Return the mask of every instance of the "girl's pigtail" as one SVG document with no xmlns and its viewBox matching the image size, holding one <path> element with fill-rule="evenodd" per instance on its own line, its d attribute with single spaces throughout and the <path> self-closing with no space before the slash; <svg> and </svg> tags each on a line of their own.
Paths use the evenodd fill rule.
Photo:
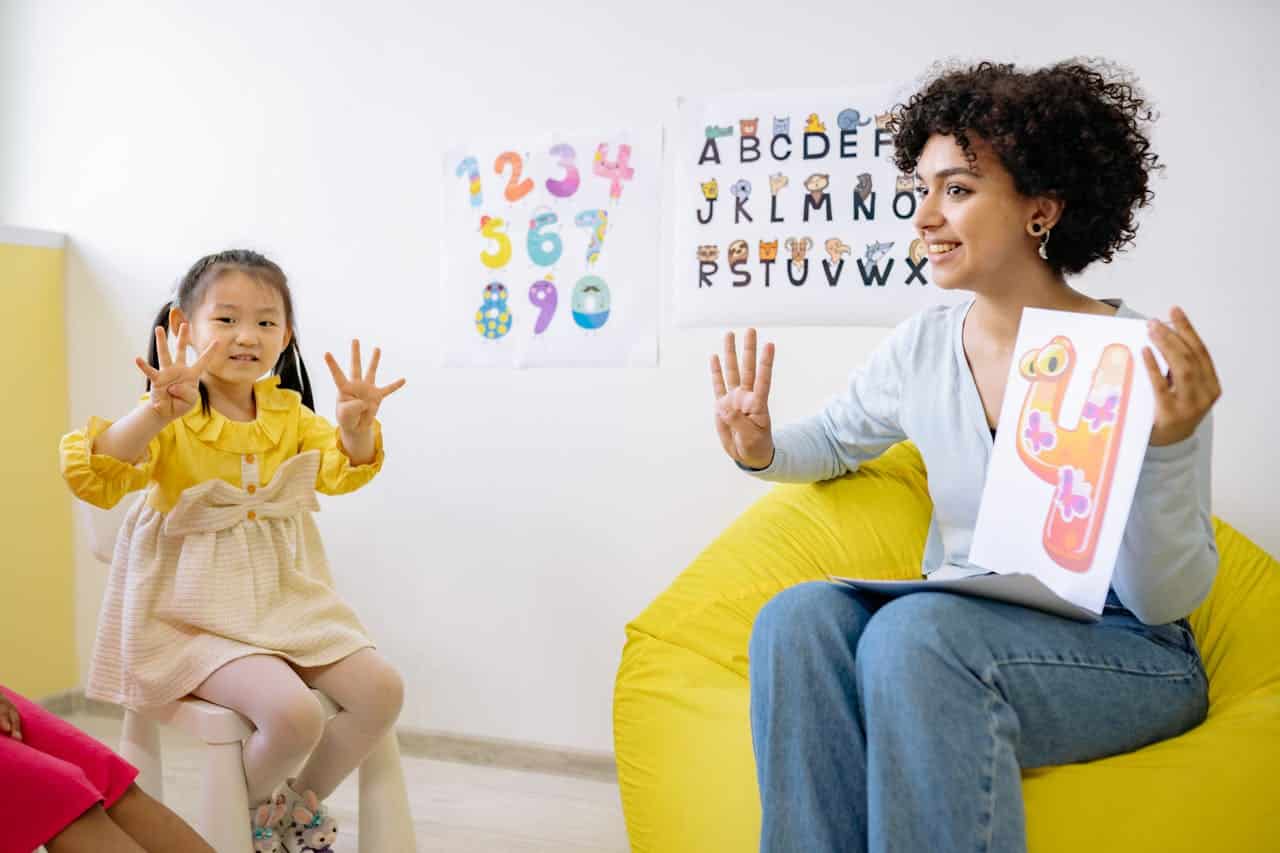
<svg viewBox="0 0 1280 853">
<path fill-rule="evenodd" d="M 159 311 L 154 322 L 151 324 L 148 351 L 148 362 L 153 369 L 159 370 L 159 363 L 155 332 L 156 327 L 163 327 L 168 331 L 169 319 L 172 303 L 166 302 Z M 151 387 L 150 379 L 145 380 L 145 390 L 150 391 Z"/>
<path fill-rule="evenodd" d="M 272 372 L 280 377 L 280 387 L 295 391 L 301 395 L 303 405 L 315 412 L 312 387 L 306 367 L 300 351 L 296 334 L 294 334 L 288 347 L 282 352 Z"/>
</svg>

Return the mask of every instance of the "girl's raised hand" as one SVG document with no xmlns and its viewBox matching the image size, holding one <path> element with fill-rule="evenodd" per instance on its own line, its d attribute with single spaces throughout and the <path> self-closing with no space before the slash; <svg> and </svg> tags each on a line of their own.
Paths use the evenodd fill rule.
<svg viewBox="0 0 1280 853">
<path fill-rule="evenodd" d="M 1155 415 L 1150 440 L 1152 446 L 1168 445 L 1189 437 L 1221 394 L 1221 387 L 1211 358 L 1205 345 L 1181 308 L 1174 307 L 1171 312 L 1172 328 L 1154 319 L 1148 323 L 1152 339 L 1169 365 L 1169 375 L 1162 375 L 1150 348 L 1144 348 L 1143 357 L 1155 394 Z"/>
<path fill-rule="evenodd" d="M 175 420 L 190 411 L 199 399 L 199 380 L 210 359 L 220 350 L 222 343 L 220 339 L 216 339 L 209 344 L 192 364 L 187 365 L 187 350 L 190 345 L 190 334 L 188 324 L 182 323 L 179 328 L 176 357 L 170 353 L 167 334 L 163 326 L 157 326 L 155 330 L 156 351 L 159 368 L 153 367 L 141 358 L 136 358 L 135 363 L 151 383 L 150 407 L 167 422 Z"/>
<path fill-rule="evenodd" d="M 716 429 L 725 452 L 736 461 L 749 468 L 763 468 L 772 463 L 774 451 L 768 402 L 775 348 L 772 343 L 766 344 L 757 364 L 757 338 L 755 329 L 748 328 L 744 336 L 743 368 L 740 374 L 733 332 L 726 333 L 724 345 L 724 370 L 718 355 L 711 356 L 711 373 L 715 399 L 714 409 Z"/>
<path fill-rule="evenodd" d="M 377 412 L 382 400 L 402 387 L 406 381 L 402 378 L 380 388 L 376 386 L 376 374 L 381 355 L 379 347 L 374 349 L 367 372 L 362 372 L 359 340 L 353 340 L 351 346 L 350 377 L 343 373 L 332 354 L 326 352 L 325 359 L 338 391 L 336 414 L 339 427 L 348 433 L 356 433 L 371 429 Z"/>
</svg>

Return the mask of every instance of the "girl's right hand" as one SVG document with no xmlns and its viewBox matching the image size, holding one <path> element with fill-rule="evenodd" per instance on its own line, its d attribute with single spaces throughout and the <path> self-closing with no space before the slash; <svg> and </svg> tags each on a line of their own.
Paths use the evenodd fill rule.
<svg viewBox="0 0 1280 853">
<path fill-rule="evenodd" d="M 722 445 L 726 453 L 737 462 L 749 468 L 763 469 L 773 462 L 774 448 L 768 404 L 775 345 L 767 343 L 757 365 L 756 330 L 750 327 L 745 333 L 742 371 L 740 376 L 733 332 L 726 333 L 724 348 L 724 371 L 718 356 L 711 355 L 712 382 L 715 394 L 715 424 Z"/>
<path fill-rule="evenodd" d="M 190 344 L 189 329 L 187 323 L 182 323 L 179 328 L 176 360 L 170 353 L 167 336 L 164 327 L 158 325 L 155 330 L 156 347 L 159 369 L 155 368 L 140 358 L 135 358 L 135 363 L 151 383 L 150 408 L 168 423 L 184 415 L 193 408 L 199 398 L 199 380 L 207 364 L 221 346 L 221 339 L 215 338 L 201 353 L 195 362 L 190 365 L 186 363 L 186 352 Z"/>
<path fill-rule="evenodd" d="M 23 740 L 20 715 L 17 709 L 4 693 L 0 693 L 0 734 L 6 734 L 17 740 Z"/>
</svg>

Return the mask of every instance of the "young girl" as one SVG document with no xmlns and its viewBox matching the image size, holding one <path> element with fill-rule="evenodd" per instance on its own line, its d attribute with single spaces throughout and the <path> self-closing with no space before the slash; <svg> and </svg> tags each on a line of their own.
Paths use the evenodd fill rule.
<svg viewBox="0 0 1280 853">
<path fill-rule="evenodd" d="M 382 401 L 405 382 L 377 387 L 378 349 L 363 372 L 359 343 L 353 340 L 349 375 L 325 354 L 338 391 L 337 428 L 313 413 L 312 389 L 299 349 L 288 282 L 279 266 L 255 252 L 235 250 L 206 256 L 187 271 L 173 300 L 158 314 L 148 362 L 136 360 L 151 389 L 141 404 L 114 423 L 96 418 L 61 441 L 63 475 L 78 498 L 108 509 L 130 491 L 148 489 L 127 514 L 118 538 L 86 691 L 88 696 L 131 707 L 159 706 L 191 694 L 245 714 L 257 729 L 244 746 L 245 772 L 251 806 L 282 796 L 289 816 L 308 790 L 324 799 L 362 761 L 398 717 L 404 689 L 399 675 L 378 652 L 351 608 L 335 592 L 312 512 L 319 509 L 315 493 L 340 494 L 361 488 L 383 465 L 381 430 L 375 416 Z M 328 695 L 343 709 L 327 723 L 312 687 Z M 177 335 L 177 356 L 170 356 L 167 329 Z M 285 831 L 286 847 L 297 850 L 295 834 Z M 186 363 L 189 345 L 200 353 L 194 363 Z M 296 780 L 284 777 L 305 760 Z"/>
<path fill-rule="evenodd" d="M 1181 309 L 1173 308 L 1170 326 L 1150 321 L 1151 338 L 1171 367 L 1163 376 L 1149 348 L 1142 355 L 1156 398 L 1155 419 L 1102 620 L 1090 625 L 1015 605 L 939 592 L 887 599 L 831 583 L 802 584 L 779 593 L 757 616 L 750 644 L 751 724 L 763 813 L 762 851 L 1023 850 L 1026 844 L 1020 770 L 1093 760 L 1180 734 L 1203 720 L 1207 709 L 1206 677 L 1185 617 L 1206 597 L 1218 563 L 1209 507 L 1211 426 L 1207 414 L 1221 391 L 1208 351 Z M 901 324 L 822 413 L 775 432 L 768 407 L 774 352 L 767 344 L 757 364 L 756 333 L 748 329 L 741 373 L 732 335 L 726 336 L 724 364 L 712 357 L 716 422 L 724 449 L 741 466 L 768 480 L 799 482 L 838 477 L 904 439 L 914 440 L 924 457 L 934 512 L 922 569 L 927 576 L 958 577 L 980 572 L 968 554 L 1022 310 L 1034 307 L 1127 317 L 1138 316 L 1119 301 L 1098 301 L 1070 287 L 1063 278 L 1119 250 L 1135 236 L 1134 210 L 1149 201 L 1148 174 L 1157 165 L 1142 125 L 1151 115 L 1133 88 L 1086 65 L 1068 62 L 1032 73 L 987 63 L 941 75 L 893 113 L 896 165 L 917 180 L 919 205 L 914 219 L 938 287 L 974 292 L 965 304 L 929 309 Z"/>
</svg>

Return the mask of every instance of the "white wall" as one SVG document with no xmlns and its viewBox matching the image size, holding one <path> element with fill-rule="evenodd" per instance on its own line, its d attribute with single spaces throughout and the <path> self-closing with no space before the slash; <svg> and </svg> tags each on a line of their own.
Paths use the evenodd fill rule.
<svg viewBox="0 0 1280 853">
<path fill-rule="evenodd" d="M 325 503 L 321 522 L 340 584 L 409 677 L 408 725 L 603 750 L 610 748 L 610 691 L 626 624 L 731 519 L 764 490 L 721 458 L 711 425 L 705 355 L 718 345 L 716 331 L 663 328 L 660 370 L 443 371 L 428 366 L 437 325 L 435 287 L 439 150 L 455 135 L 499 129 L 656 123 L 669 119 L 676 95 L 749 87 L 822 85 L 917 77 L 935 57 L 986 56 L 1038 63 L 1076 54 L 1108 55 L 1136 68 L 1163 111 L 1155 142 L 1170 167 L 1143 222 L 1139 249 L 1082 280 L 1095 296 L 1122 295 L 1140 310 L 1163 313 L 1174 301 L 1186 307 L 1213 349 L 1226 390 L 1217 412 L 1216 510 L 1277 554 L 1275 519 L 1280 466 L 1273 444 L 1280 386 L 1273 378 L 1278 291 L 1263 253 L 1274 239 L 1278 76 L 1272 55 L 1280 21 L 1274 9 L 1179 10 L 1169 3 L 957 4 L 929 0 L 897 7 L 808 2 L 784 14 L 760 2 L 618 4 L 497 2 L 442 8 L 411 2 L 338 3 L 80 3 L 44 1 L 0 4 L 0 221 L 68 232 L 74 246 L 69 273 L 73 418 L 123 412 L 142 385 L 130 363 L 166 290 L 196 256 L 237 243 L 260 248 L 280 261 L 294 282 L 304 352 L 319 376 L 318 409 L 329 414 L 335 399 L 319 356 L 355 335 L 385 347 L 385 376 L 403 372 L 411 383 L 384 408 L 389 465 L 371 489 Z M 811 412 L 884 335 L 881 329 L 777 329 L 776 415 L 783 420 Z M 81 648 L 88 649 L 103 573 L 81 550 Z"/>
</svg>

